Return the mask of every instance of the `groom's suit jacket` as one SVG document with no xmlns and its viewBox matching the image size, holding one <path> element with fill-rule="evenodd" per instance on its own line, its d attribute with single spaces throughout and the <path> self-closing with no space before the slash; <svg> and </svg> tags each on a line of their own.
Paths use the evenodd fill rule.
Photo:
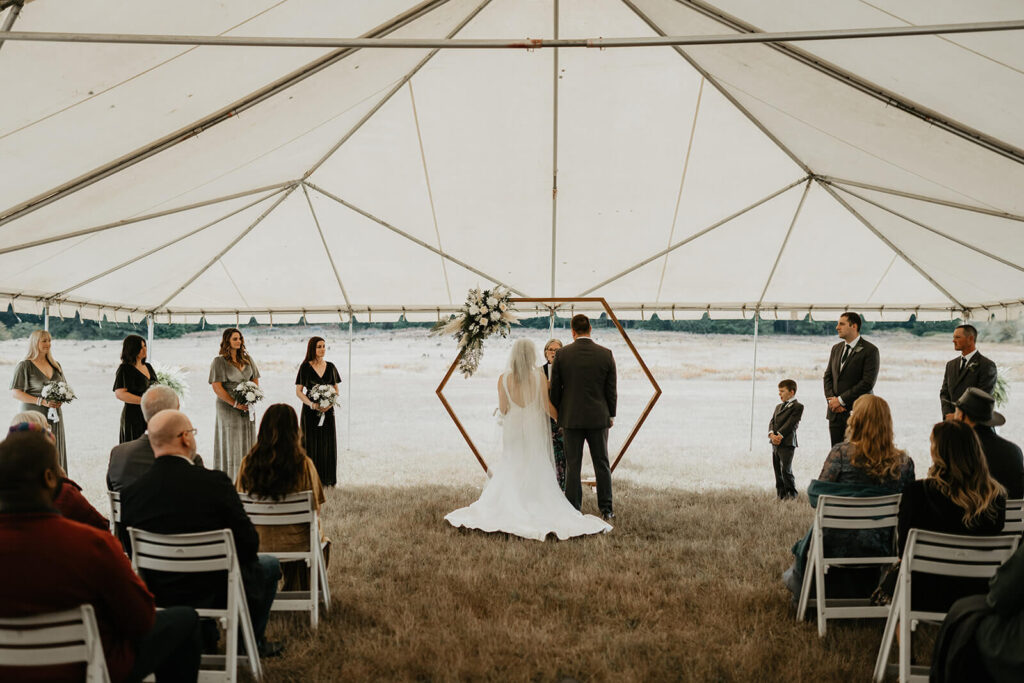
<svg viewBox="0 0 1024 683">
<path fill-rule="evenodd" d="M 861 337 L 846 363 L 840 369 L 842 353 L 846 345 L 846 341 L 841 341 L 832 347 L 829 360 L 823 376 L 824 394 L 826 398 L 834 396 L 842 399 L 847 413 L 835 413 L 827 408 L 827 418 L 830 422 L 847 418 L 855 400 L 862 395 L 872 393 L 879 372 L 880 358 L 878 348 L 874 345 Z"/>
<path fill-rule="evenodd" d="M 616 389 L 616 369 L 612 352 L 585 337 L 581 337 L 572 343 L 558 350 L 551 368 L 549 398 L 558 411 L 558 425 L 567 429 L 607 429 L 616 413 L 617 394 Z"/>
<path fill-rule="evenodd" d="M 959 369 L 960 357 L 954 358 L 946 364 L 944 377 L 940 392 L 940 399 L 943 416 L 955 412 L 956 402 L 968 388 L 975 387 L 991 394 L 995 388 L 997 377 L 997 368 L 994 362 L 977 351 L 967 364 L 963 373 Z"/>
</svg>

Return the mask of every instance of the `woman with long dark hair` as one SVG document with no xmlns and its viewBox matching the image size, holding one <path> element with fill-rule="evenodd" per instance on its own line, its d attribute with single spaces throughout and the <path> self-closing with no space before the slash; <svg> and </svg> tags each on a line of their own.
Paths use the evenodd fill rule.
<svg viewBox="0 0 1024 683">
<path fill-rule="evenodd" d="M 141 410 L 141 397 L 150 386 L 156 382 L 156 372 L 147 361 L 147 343 L 141 336 L 132 334 L 124 338 L 121 354 L 121 362 L 116 374 L 113 389 L 116 398 L 125 404 L 121 414 L 119 444 L 139 438 L 146 430 L 146 423 Z"/>
<path fill-rule="evenodd" d="M 315 467 L 301 445 L 298 420 L 294 409 L 290 405 L 278 403 L 268 407 L 261 421 L 256 442 L 241 463 L 236 484 L 237 490 L 259 499 L 279 500 L 288 494 L 303 491 L 312 491 L 313 506 L 319 511 L 325 499 L 321 483 Z M 256 526 L 260 539 L 260 552 L 286 552 L 307 550 L 309 545 L 309 525 L 298 524 L 279 526 Z M 282 563 L 282 571 L 285 577 L 285 590 L 301 590 L 304 578 L 308 584 L 308 570 L 294 562 Z M 321 524 L 321 541 L 326 541 Z"/>
<path fill-rule="evenodd" d="M 260 373 L 254 361 L 247 352 L 242 334 L 237 328 L 226 328 L 223 333 L 218 356 L 212 362 L 208 380 L 216 396 L 216 418 L 214 442 L 214 467 L 227 473 L 229 477 L 235 478 L 241 458 L 250 450 L 255 439 L 255 426 L 248 416 L 249 407 L 237 401 L 234 395 L 235 388 L 243 381 L 259 382 Z"/>
<path fill-rule="evenodd" d="M 29 335 L 28 352 L 24 360 L 16 366 L 10 387 L 14 399 L 21 402 L 21 410 L 38 412 L 47 417 L 49 428 L 55 439 L 60 467 L 66 471 L 68 467 L 66 451 L 64 423 L 61 403 L 44 399 L 41 395 L 42 387 L 51 382 L 66 382 L 61 365 L 55 359 L 51 351 L 52 338 L 49 332 L 44 330 L 35 330 Z M 49 421 L 50 409 L 55 410 L 56 421 Z"/>
<path fill-rule="evenodd" d="M 335 365 L 325 359 L 326 347 L 325 339 L 314 335 L 308 341 L 305 359 L 300 366 L 295 380 L 296 394 L 303 404 L 301 421 L 302 425 L 302 444 L 307 454 L 314 464 L 323 485 L 335 486 L 337 482 L 337 437 L 335 419 L 335 411 L 333 407 L 321 408 L 308 397 L 310 392 L 316 385 L 331 385 L 337 393 L 341 377 Z"/>
</svg>

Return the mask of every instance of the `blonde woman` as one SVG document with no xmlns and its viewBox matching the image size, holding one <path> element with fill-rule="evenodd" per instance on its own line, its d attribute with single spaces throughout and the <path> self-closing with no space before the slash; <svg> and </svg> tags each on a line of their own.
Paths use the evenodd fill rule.
<svg viewBox="0 0 1024 683">
<path fill-rule="evenodd" d="M 58 419 L 54 422 L 48 421 L 50 430 L 55 438 L 61 468 L 67 472 L 64 423 L 60 402 L 47 401 L 41 397 L 41 390 L 47 383 L 55 381 L 67 381 L 60 366 L 51 353 L 52 337 L 46 330 L 35 330 L 30 335 L 28 352 L 24 360 L 17 365 L 10 386 L 13 398 L 22 403 L 21 411 L 35 411 L 47 417 L 50 408 L 55 409 Z"/>
</svg>

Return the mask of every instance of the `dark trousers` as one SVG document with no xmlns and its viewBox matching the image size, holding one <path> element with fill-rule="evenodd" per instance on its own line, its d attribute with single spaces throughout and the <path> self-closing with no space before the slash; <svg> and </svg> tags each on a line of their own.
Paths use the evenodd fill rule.
<svg viewBox="0 0 1024 683">
<path fill-rule="evenodd" d="M 846 412 L 833 414 L 829 422 L 829 429 L 832 447 L 845 441 L 845 433 L 847 424 L 849 417 L 849 407 Z"/>
<path fill-rule="evenodd" d="M 155 674 L 158 683 L 191 683 L 197 680 L 202 650 L 198 615 L 192 607 L 177 606 L 157 611 L 154 626 L 137 643 L 134 666 L 128 677 L 129 682 L 141 681 L 150 674 Z"/>
<path fill-rule="evenodd" d="M 242 566 L 243 588 L 255 637 L 258 644 L 263 642 L 264 634 L 271 610 L 272 605 L 277 593 L 278 583 L 282 575 L 280 561 L 274 555 L 260 555 L 257 562 Z M 203 619 L 203 647 L 209 652 L 215 651 L 219 638 L 219 628 L 215 619 Z M 220 595 L 188 600 L 197 607 L 223 608 L 226 604 L 226 595 Z"/>
<path fill-rule="evenodd" d="M 773 446 L 772 458 L 777 494 L 780 500 L 797 496 L 794 476 L 791 467 L 795 452 L 795 447 L 785 446 Z"/>
<path fill-rule="evenodd" d="M 580 429 L 563 428 L 563 434 L 566 465 L 565 484 L 565 496 L 578 511 L 581 507 L 582 499 L 581 474 L 582 458 L 584 441 L 589 447 L 597 484 L 598 507 L 603 514 L 613 512 L 612 500 L 611 473 L 607 451 L 608 428 Z"/>
</svg>

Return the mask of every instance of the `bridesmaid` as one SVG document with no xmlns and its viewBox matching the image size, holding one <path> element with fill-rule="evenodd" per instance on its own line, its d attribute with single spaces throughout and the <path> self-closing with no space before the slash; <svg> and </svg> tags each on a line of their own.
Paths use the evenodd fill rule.
<svg viewBox="0 0 1024 683">
<path fill-rule="evenodd" d="M 325 360 L 326 345 L 323 338 L 315 336 L 309 339 L 305 359 L 300 366 L 296 379 L 296 394 L 303 403 L 301 420 L 302 426 L 302 444 L 308 456 L 313 462 L 323 485 L 335 486 L 337 482 L 337 440 L 335 420 L 335 411 L 333 407 L 323 411 L 316 408 L 306 394 L 313 386 L 326 384 L 333 385 L 336 392 L 341 378 L 334 364 Z M 320 426 L 321 415 L 325 419 Z"/>
<path fill-rule="evenodd" d="M 552 432 L 552 442 L 557 481 L 564 492 L 565 486 L 565 475 L 566 463 L 564 451 L 563 431 L 559 428 L 556 420 L 549 418 Z M 561 340 L 552 338 L 544 346 L 545 363 L 542 367 L 550 383 L 551 363 L 553 363 L 556 352 L 563 347 Z"/>
<path fill-rule="evenodd" d="M 214 440 L 214 464 L 216 468 L 222 470 L 234 481 L 242 458 L 248 453 L 254 443 L 256 434 L 255 423 L 250 421 L 248 413 L 249 407 L 236 401 L 233 395 L 234 388 L 243 381 L 252 381 L 258 384 L 260 375 L 258 368 L 247 352 L 241 332 L 235 328 L 228 328 L 223 333 L 219 354 L 212 362 L 208 380 L 216 396 L 216 420 Z"/>
<path fill-rule="evenodd" d="M 22 402 L 22 411 L 35 411 L 47 416 L 50 408 L 56 409 L 58 421 L 54 422 L 48 420 L 50 430 L 55 437 L 61 469 L 67 472 L 67 463 L 64 424 L 61 403 L 41 399 L 41 391 L 44 385 L 52 381 L 67 381 L 60 365 L 54 358 L 51 352 L 52 337 L 46 330 L 35 330 L 30 334 L 28 356 L 16 366 L 13 379 L 10 386 L 13 398 Z"/>
<path fill-rule="evenodd" d="M 138 335 L 130 335 L 124 338 L 121 355 L 121 363 L 116 374 L 113 389 L 116 398 L 125 403 L 121 416 L 119 444 L 137 439 L 146 432 L 146 423 L 141 410 L 141 397 L 150 386 L 156 383 L 156 372 L 147 361 L 147 347 L 145 339 Z"/>
</svg>

